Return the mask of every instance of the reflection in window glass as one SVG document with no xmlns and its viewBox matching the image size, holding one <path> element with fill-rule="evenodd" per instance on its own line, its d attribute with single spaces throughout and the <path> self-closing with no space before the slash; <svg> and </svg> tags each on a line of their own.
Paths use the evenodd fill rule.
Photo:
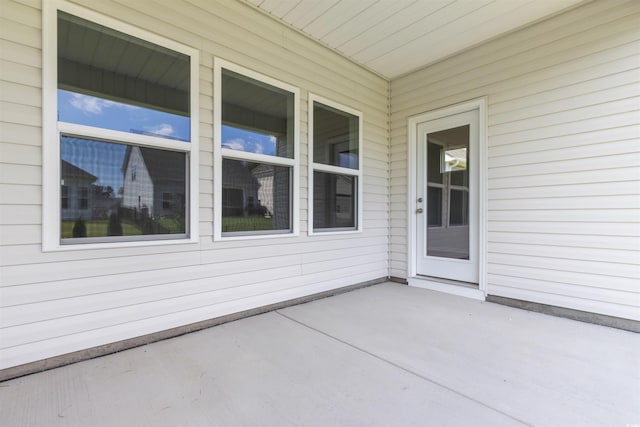
<svg viewBox="0 0 640 427">
<path fill-rule="evenodd" d="M 293 93 L 242 75 L 223 68 L 222 73 L 222 147 L 242 151 L 290 158 L 294 158 L 294 97 Z"/>
<path fill-rule="evenodd" d="M 275 156 L 277 152 L 278 141 L 278 137 L 274 135 L 269 135 L 253 131 L 232 127 L 233 126 L 222 125 L 222 147 L 225 148 L 241 151 Z"/>
<path fill-rule="evenodd" d="M 428 227 L 442 227 L 442 188 L 438 187 L 433 187 L 429 186 L 428 189 L 427 203 L 428 221 Z"/>
<path fill-rule="evenodd" d="M 461 186 L 468 187 L 469 183 L 468 182 L 468 170 L 462 170 L 458 171 L 450 172 L 449 180 L 451 185 L 456 186 Z"/>
<path fill-rule="evenodd" d="M 290 198 L 291 182 L 291 167 L 281 166 L 230 159 L 223 159 L 222 166 L 222 233 L 276 231 L 290 232 L 291 228 L 291 202 Z"/>
<path fill-rule="evenodd" d="M 313 134 L 313 162 L 318 163 L 354 169 L 358 169 L 359 124 L 359 120 L 357 116 L 333 108 L 314 101 L 313 106 L 314 109 L 313 114 L 314 123 Z"/>
<path fill-rule="evenodd" d="M 436 183 L 443 184 L 443 176 L 441 172 L 440 163 L 440 155 L 442 148 L 440 145 L 430 142 L 428 142 L 427 149 L 427 172 L 428 182 L 432 183 Z"/>
<path fill-rule="evenodd" d="M 190 96 L 190 60 L 188 56 L 62 12 L 58 12 L 58 120 L 66 122 L 114 130 L 155 136 L 186 141 L 190 141 Z"/>
<path fill-rule="evenodd" d="M 467 169 L 467 147 L 452 149 L 442 150 L 443 156 L 442 163 L 442 172 L 462 171 Z"/>
<path fill-rule="evenodd" d="M 81 210 L 85 210 L 89 208 L 89 188 L 87 187 L 80 187 L 80 208 Z"/>
<path fill-rule="evenodd" d="M 58 93 L 58 119 L 63 122 L 73 123 L 82 125 L 109 129 L 118 131 L 127 132 L 183 141 L 189 141 L 190 131 L 190 119 L 187 117 L 115 101 L 110 101 L 106 99 L 60 89 Z"/>
<path fill-rule="evenodd" d="M 73 137 L 64 135 L 61 139 L 61 239 L 89 237 L 186 234 L 185 214 L 186 174 L 186 155 L 183 153 Z M 165 198 L 171 194 L 170 202 Z"/>
<path fill-rule="evenodd" d="M 313 225 L 315 229 L 332 228 L 356 228 L 356 201 L 357 177 L 348 175 L 337 174 L 314 171 L 314 179 L 313 183 L 314 189 L 313 199 L 314 207 Z"/>
<path fill-rule="evenodd" d="M 64 209 L 68 209 L 69 207 L 69 199 L 68 188 L 66 185 L 62 185 L 61 188 L 61 208 Z"/>
<path fill-rule="evenodd" d="M 450 199 L 449 222 L 450 226 L 461 225 L 468 225 L 468 191 L 462 190 L 450 189 Z"/>
</svg>

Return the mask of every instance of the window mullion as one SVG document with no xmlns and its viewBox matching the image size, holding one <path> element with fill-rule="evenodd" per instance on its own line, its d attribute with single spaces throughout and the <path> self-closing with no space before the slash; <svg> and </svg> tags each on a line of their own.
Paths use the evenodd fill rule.
<svg viewBox="0 0 640 427">
<path fill-rule="evenodd" d="M 313 169 L 316 171 L 345 175 L 356 176 L 360 176 L 360 169 L 354 169 L 342 167 L 323 164 L 317 163 L 313 163 Z"/>
<path fill-rule="evenodd" d="M 191 146 L 190 142 L 176 141 L 148 135 L 142 135 L 95 127 L 63 122 L 58 122 L 58 131 L 63 134 L 73 135 L 92 138 L 93 139 L 105 140 L 163 149 L 186 152 L 191 151 Z"/>
<path fill-rule="evenodd" d="M 295 166 L 295 160 L 287 158 L 256 153 L 246 152 L 222 147 L 220 151 L 223 158 L 230 159 L 241 160 L 285 166 Z"/>
</svg>

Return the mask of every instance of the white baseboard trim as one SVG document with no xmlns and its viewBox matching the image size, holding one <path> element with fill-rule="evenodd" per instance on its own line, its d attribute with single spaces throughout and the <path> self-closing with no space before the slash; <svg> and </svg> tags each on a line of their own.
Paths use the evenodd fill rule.
<svg viewBox="0 0 640 427">
<path fill-rule="evenodd" d="M 427 278 L 418 277 L 408 278 L 408 285 L 415 287 L 436 291 L 455 295 L 474 299 L 482 301 L 485 301 L 486 297 L 484 292 L 479 290 L 479 289 L 464 285 L 459 285 L 441 282 Z"/>
</svg>

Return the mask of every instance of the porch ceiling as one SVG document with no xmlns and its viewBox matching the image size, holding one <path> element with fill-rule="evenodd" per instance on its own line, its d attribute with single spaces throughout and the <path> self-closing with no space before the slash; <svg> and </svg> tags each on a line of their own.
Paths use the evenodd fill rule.
<svg viewBox="0 0 640 427">
<path fill-rule="evenodd" d="M 514 30 L 583 2 L 585 0 L 320 0 L 240 0 L 299 30 L 356 62 L 389 79 L 403 75 L 507 32 Z"/>
</svg>

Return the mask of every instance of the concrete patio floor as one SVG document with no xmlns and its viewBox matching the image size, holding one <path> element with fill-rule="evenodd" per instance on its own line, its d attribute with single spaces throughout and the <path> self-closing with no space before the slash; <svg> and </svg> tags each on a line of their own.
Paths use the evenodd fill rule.
<svg viewBox="0 0 640 427">
<path fill-rule="evenodd" d="M 115 354 L 0 383 L 0 426 L 307 426 L 408 425 L 441 426 L 640 426 L 640 334 L 540 314 L 392 283 L 387 283 L 237 321 Z"/>
</svg>

